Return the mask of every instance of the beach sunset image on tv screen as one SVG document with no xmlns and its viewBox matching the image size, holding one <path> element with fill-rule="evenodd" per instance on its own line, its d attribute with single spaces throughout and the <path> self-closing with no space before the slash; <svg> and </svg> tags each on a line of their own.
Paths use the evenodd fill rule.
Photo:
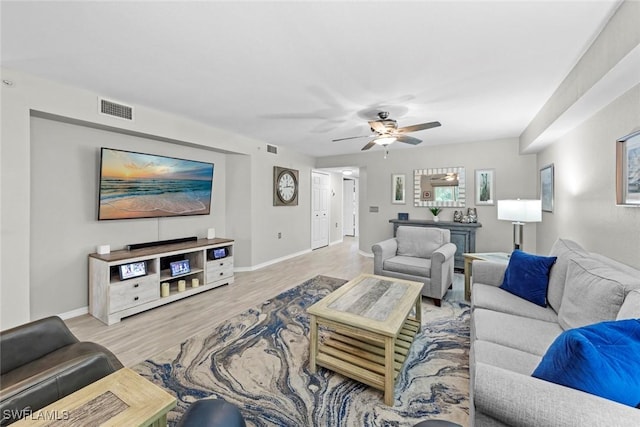
<svg viewBox="0 0 640 427">
<path fill-rule="evenodd" d="M 101 171 L 100 178 L 98 220 L 104 220 L 157 217 L 195 215 L 205 215 L 210 213 L 214 165 L 209 163 L 106 148 L 101 148 Z"/>
</svg>

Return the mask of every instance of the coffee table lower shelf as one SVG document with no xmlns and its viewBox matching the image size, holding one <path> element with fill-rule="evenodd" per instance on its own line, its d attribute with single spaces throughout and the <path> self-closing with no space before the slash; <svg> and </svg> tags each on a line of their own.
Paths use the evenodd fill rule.
<svg viewBox="0 0 640 427">
<path fill-rule="evenodd" d="M 394 386 L 397 377 L 407 357 L 411 345 L 417 333 L 420 329 L 420 323 L 413 318 L 407 318 L 400 331 L 396 337 L 388 337 L 338 323 L 324 319 L 317 319 L 320 334 L 317 355 L 315 359 L 316 364 L 385 392 L 385 404 L 393 405 L 393 390 L 389 391 L 389 385 Z M 392 356 L 393 362 L 387 365 L 387 352 L 393 350 Z"/>
</svg>

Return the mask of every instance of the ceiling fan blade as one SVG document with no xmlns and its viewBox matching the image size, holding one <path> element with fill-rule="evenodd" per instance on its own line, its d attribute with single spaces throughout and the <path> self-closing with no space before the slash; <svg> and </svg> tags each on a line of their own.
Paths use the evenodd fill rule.
<svg viewBox="0 0 640 427">
<path fill-rule="evenodd" d="M 362 136 L 358 136 L 342 138 L 334 139 L 333 138 L 332 142 L 337 142 L 345 140 L 356 139 L 360 138 L 371 137 L 376 136 L 374 135 L 364 135 Z"/>
<path fill-rule="evenodd" d="M 402 133 L 406 133 L 418 131 L 432 128 L 441 126 L 441 122 L 435 121 L 433 122 L 425 123 L 408 126 L 400 128 L 397 129 L 397 132 Z"/>
<path fill-rule="evenodd" d="M 384 124 L 379 121 L 368 121 L 369 124 L 373 130 L 382 134 L 387 132 L 387 129 Z"/>
<path fill-rule="evenodd" d="M 416 145 L 421 143 L 423 141 L 417 138 L 405 135 L 400 135 L 402 136 L 398 136 L 396 140 L 400 142 L 407 143 L 412 145 Z"/>
<path fill-rule="evenodd" d="M 361 151 L 369 150 L 371 148 L 376 145 L 375 140 L 372 140 L 361 149 Z"/>
</svg>

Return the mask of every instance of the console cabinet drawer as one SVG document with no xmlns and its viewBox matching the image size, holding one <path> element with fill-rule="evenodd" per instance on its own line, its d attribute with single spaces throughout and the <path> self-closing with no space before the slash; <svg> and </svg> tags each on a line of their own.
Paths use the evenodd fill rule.
<svg viewBox="0 0 640 427">
<path fill-rule="evenodd" d="M 159 287 L 157 277 L 153 280 L 133 280 L 118 284 L 112 284 L 109 289 L 110 305 L 110 311 L 111 313 L 126 309 L 140 304 L 158 299 L 160 295 Z"/>
<path fill-rule="evenodd" d="M 210 283 L 233 276 L 233 257 L 229 257 L 218 260 L 207 261 L 207 266 L 206 277 L 207 283 Z"/>
</svg>

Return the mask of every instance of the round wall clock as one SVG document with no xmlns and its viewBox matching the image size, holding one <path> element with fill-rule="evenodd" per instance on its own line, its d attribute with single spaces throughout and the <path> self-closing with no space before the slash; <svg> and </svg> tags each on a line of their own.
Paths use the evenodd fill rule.
<svg viewBox="0 0 640 427">
<path fill-rule="evenodd" d="M 279 167 L 275 166 L 274 169 L 274 206 L 290 206 L 298 204 L 298 171 L 291 169 Z"/>
</svg>

